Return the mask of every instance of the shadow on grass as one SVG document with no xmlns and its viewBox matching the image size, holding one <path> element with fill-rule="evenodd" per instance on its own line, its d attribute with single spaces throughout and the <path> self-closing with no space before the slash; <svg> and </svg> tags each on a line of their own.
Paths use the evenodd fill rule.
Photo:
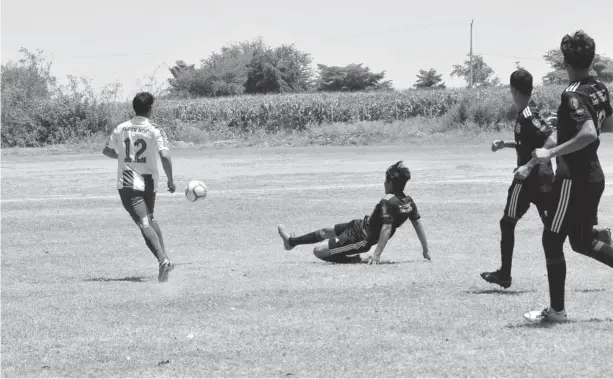
<svg viewBox="0 0 613 379">
<path fill-rule="evenodd" d="M 573 290 L 574 292 L 587 293 L 601 292 L 605 292 L 607 290 L 606 289 L 601 289 L 603 288 L 599 289 L 577 289 Z"/>
<path fill-rule="evenodd" d="M 139 276 L 131 276 L 133 277 L 115 278 L 106 278 L 102 277 L 86 279 L 83 281 L 88 282 L 135 282 L 139 283 L 146 282 L 149 280 L 145 277 Z"/>
<path fill-rule="evenodd" d="M 562 323 L 552 323 L 548 322 L 538 323 L 529 323 L 527 322 L 515 324 L 511 324 L 507 325 L 507 328 L 512 329 L 520 328 L 535 329 L 546 329 L 553 328 L 559 326 L 573 324 L 580 324 L 603 323 L 613 323 L 613 319 L 611 318 L 597 319 L 599 318 L 593 318 L 585 320 L 574 320 L 572 319 L 566 322 Z"/>
<path fill-rule="evenodd" d="M 368 261 L 360 262 L 355 262 L 341 263 L 321 261 L 319 259 L 318 261 L 304 262 L 294 262 L 295 264 L 304 265 L 302 264 L 323 265 L 330 265 L 349 266 L 364 265 L 368 265 Z M 388 260 L 383 260 L 379 262 L 379 265 L 393 265 L 409 263 L 416 263 L 421 261 L 413 260 L 396 261 Z M 289 261 L 284 263 L 290 263 Z"/>
<path fill-rule="evenodd" d="M 473 290 L 465 291 L 465 293 L 470 294 L 479 294 L 486 295 L 490 294 L 503 295 L 519 295 L 529 293 L 533 293 L 537 291 L 533 290 L 514 290 L 494 289 L 489 289 L 485 290 Z"/>
</svg>

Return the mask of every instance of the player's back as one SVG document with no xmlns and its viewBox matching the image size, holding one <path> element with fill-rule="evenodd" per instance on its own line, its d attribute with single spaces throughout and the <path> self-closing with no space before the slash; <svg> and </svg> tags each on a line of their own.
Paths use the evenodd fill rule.
<svg viewBox="0 0 613 379">
<path fill-rule="evenodd" d="M 162 132 L 151 123 L 147 118 L 141 117 L 134 117 L 134 118 L 117 126 L 111 137 L 112 138 L 118 154 L 118 188 L 124 188 L 129 187 L 138 190 L 145 190 L 145 186 L 149 181 L 157 189 L 158 175 L 157 159 L 156 155 L 165 144 Z"/>
<path fill-rule="evenodd" d="M 598 136 L 604 119 L 611 113 L 610 95 L 606 85 L 591 76 L 572 83 L 563 91 L 561 103 L 558 109 L 558 145 L 571 139 L 578 133 L 580 125 L 591 119 L 594 123 Z M 604 176 L 601 170 L 597 153 L 600 142 L 598 138 L 596 140 L 581 150 L 562 157 L 568 165 L 569 175 L 573 177 L 582 177 L 588 173 L 591 180 L 601 180 Z"/>
<path fill-rule="evenodd" d="M 408 219 L 415 220 L 420 218 L 416 205 L 411 197 L 403 193 L 401 194 L 388 194 L 378 203 L 370 216 L 366 216 L 364 220 L 364 227 L 369 240 L 373 243 L 378 242 L 380 234 L 383 224 L 391 224 L 392 228 L 391 237 L 395 234 L 396 229 L 404 224 Z"/>
</svg>

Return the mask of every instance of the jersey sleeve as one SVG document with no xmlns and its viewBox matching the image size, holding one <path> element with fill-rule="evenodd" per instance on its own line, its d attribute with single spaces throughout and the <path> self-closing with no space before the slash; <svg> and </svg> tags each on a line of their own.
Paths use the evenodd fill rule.
<svg viewBox="0 0 613 379">
<path fill-rule="evenodd" d="M 411 198 L 410 197 L 409 202 L 407 205 L 410 206 L 409 215 L 409 220 L 414 221 L 419 220 L 421 217 L 419 213 L 418 209 L 413 199 Z"/>
<path fill-rule="evenodd" d="M 392 205 L 387 201 L 388 200 L 382 199 L 379 205 L 379 207 L 381 215 L 382 224 L 392 224 L 393 222 L 393 214 Z"/>
<path fill-rule="evenodd" d="M 591 119 L 591 116 L 585 99 L 581 96 L 575 93 L 571 92 L 564 92 L 562 95 L 562 103 L 566 105 L 564 109 L 568 112 L 568 116 L 574 122 L 577 130 L 581 126 L 587 121 Z"/>
<path fill-rule="evenodd" d="M 111 134 L 107 142 L 107 146 L 117 152 L 119 151 L 118 146 L 118 131 L 116 127 Z"/>
<path fill-rule="evenodd" d="M 538 146 L 543 146 L 546 141 L 551 135 L 553 132 L 552 126 L 547 123 L 539 117 L 532 116 L 527 118 L 522 118 L 520 121 L 521 125 L 524 130 L 530 130 L 530 134 L 534 137 L 535 141 Z"/>
<path fill-rule="evenodd" d="M 157 151 L 160 152 L 164 150 L 169 150 L 167 138 L 167 136 L 164 130 L 155 128 L 155 140 Z"/>
</svg>

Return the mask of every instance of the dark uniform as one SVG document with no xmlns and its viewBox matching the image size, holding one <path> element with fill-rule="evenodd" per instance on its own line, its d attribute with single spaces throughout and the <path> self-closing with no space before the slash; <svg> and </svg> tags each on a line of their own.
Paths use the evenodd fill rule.
<svg viewBox="0 0 613 379">
<path fill-rule="evenodd" d="M 554 179 L 554 175 L 551 162 L 547 162 L 536 165 L 525 180 L 514 179 L 508 191 L 507 201 L 504 212 L 504 217 L 510 221 L 515 222 L 523 217 L 529 209 L 531 203 L 536 206 L 540 216 L 543 221 L 547 198 L 551 190 Z M 525 108 L 519 112 L 516 119 L 514 136 L 516 144 L 517 162 L 518 167 L 527 164 L 532 158 L 532 152 L 536 149 L 542 147 L 553 131 L 552 127 L 543 120 L 535 103 L 531 100 Z"/>
<path fill-rule="evenodd" d="M 605 183 L 604 175 L 598 158 L 597 151 L 601 141 L 598 139 L 589 145 L 578 151 L 557 158 L 557 167 L 550 206 L 547 216 L 546 227 L 564 239 L 568 236 L 573 250 L 583 253 L 590 249 L 592 241 L 592 227 L 597 224 L 597 214 L 599 202 L 603 192 Z M 585 121 L 592 120 L 596 127 L 597 134 L 600 135 L 600 129 L 604 120 L 612 114 L 609 91 L 605 85 L 591 76 L 573 83 L 562 93 L 560 105 L 558 109 L 558 129 L 557 133 L 558 145 L 565 143 L 575 137 Z"/>
<path fill-rule="evenodd" d="M 373 245 L 378 243 L 381 230 L 384 224 L 391 224 L 392 228 L 390 237 L 394 235 L 397 228 L 404 224 L 407 219 L 414 220 L 421 219 L 415 203 L 411 197 L 404 194 L 395 195 L 393 194 L 387 194 L 376 206 L 374 210 L 370 216 L 365 216 L 364 219 L 355 219 L 347 223 L 334 225 L 335 234 L 339 237 L 329 239 L 328 245 L 331 255 L 337 255 L 348 256 L 368 252 Z"/>
</svg>

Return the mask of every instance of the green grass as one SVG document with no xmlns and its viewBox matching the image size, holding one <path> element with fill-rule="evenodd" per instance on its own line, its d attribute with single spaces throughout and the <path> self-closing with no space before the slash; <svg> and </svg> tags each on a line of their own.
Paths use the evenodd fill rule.
<svg viewBox="0 0 613 379">
<path fill-rule="evenodd" d="M 191 178 L 203 179 L 210 188 L 208 200 L 194 204 L 160 191 L 156 211 L 171 258 L 178 264 L 166 286 L 156 283 L 157 265 L 121 204 L 114 188 L 115 162 L 96 154 L 48 155 L 44 156 L 4 155 L 2 161 L 2 362 L 2 376 L 37 377 L 79 376 L 128 377 L 370 377 L 374 376 L 483 377 L 503 376 L 542 377 L 607 377 L 613 372 L 610 356 L 613 346 L 612 282 L 610 269 L 566 249 L 568 262 L 567 305 L 573 322 L 551 327 L 532 326 L 523 321 L 522 313 L 547 305 L 547 282 L 538 216 L 533 209 L 518 225 L 512 288 L 503 291 L 482 281 L 478 273 L 498 266 L 498 225 L 515 161 L 512 151 L 490 153 L 489 144 L 423 143 L 386 147 L 317 147 L 214 149 L 174 149 L 176 180 L 182 188 Z M 368 214 L 382 195 L 383 170 L 397 159 L 404 159 L 414 174 L 407 190 L 417 202 L 431 246 L 432 262 L 423 261 L 416 234 L 406 226 L 388 243 L 381 266 L 327 264 L 317 260 L 306 246 L 285 253 L 275 230 L 279 222 L 298 234 Z M 611 175 L 611 137 L 604 136 L 600 155 L 607 175 Z M 612 220 L 611 191 L 606 191 L 601 203 L 601 220 Z"/>
</svg>

